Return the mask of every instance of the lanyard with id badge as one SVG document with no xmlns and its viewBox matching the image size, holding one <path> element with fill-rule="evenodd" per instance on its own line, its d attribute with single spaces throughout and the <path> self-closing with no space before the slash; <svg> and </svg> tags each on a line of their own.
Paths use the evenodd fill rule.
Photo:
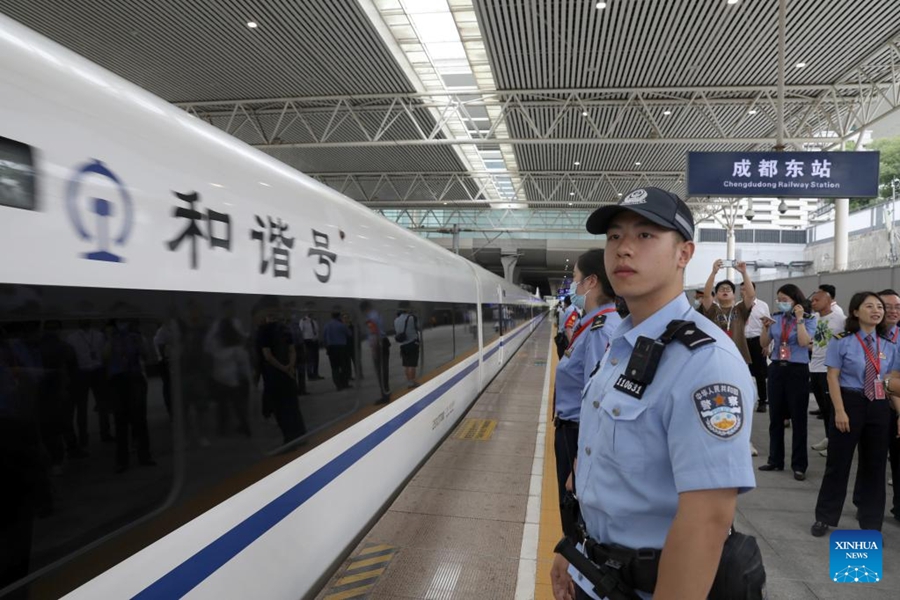
<svg viewBox="0 0 900 600">
<path fill-rule="evenodd" d="M 872 353 L 867 345 L 863 341 L 858 332 L 854 335 L 862 347 L 868 360 L 872 365 L 875 371 L 874 394 L 876 400 L 883 400 L 886 398 L 883 381 L 880 374 L 881 368 L 881 359 L 885 359 L 885 355 L 881 353 L 880 346 L 880 340 L 876 335 L 876 349 L 877 359 Z"/>
<path fill-rule="evenodd" d="M 788 341 L 794 325 L 796 323 L 792 320 L 789 320 L 786 315 L 782 315 L 781 339 L 781 343 L 779 347 L 779 354 L 778 361 L 790 361 L 791 357 L 791 350 Z"/>
</svg>

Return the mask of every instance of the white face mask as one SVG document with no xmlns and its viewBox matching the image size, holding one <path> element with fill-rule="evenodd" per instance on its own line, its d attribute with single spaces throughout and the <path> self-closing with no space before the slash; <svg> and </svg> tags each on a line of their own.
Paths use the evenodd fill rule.
<svg viewBox="0 0 900 600">
<path fill-rule="evenodd" d="M 778 301 L 776 304 L 779 311 L 787 313 L 791 311 L 793 307 L 792 303 L 788 301 L 789 302 L 784 302 Z"/>
</svg>

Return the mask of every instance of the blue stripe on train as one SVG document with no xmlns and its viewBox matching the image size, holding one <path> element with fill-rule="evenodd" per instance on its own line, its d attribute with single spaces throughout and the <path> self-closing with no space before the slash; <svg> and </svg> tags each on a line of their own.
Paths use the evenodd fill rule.
<svg viewBox="0 0 900 600">
<path fill-rule="evenodd" d="M 266 505 L 133 597 L 142 600 L 154 598 L 173 598 L 182 597 L 334 480 L 414 417 L 434 402 L 478 367 L 477 359 L 454 376 L 401 413 L 377 429 L 322 467 L 317 471 Z M 523 326 L 485 355 L 485 359 L 497 351 L 501 345 L 528 330 L 529 326 Z"/>
</svg>

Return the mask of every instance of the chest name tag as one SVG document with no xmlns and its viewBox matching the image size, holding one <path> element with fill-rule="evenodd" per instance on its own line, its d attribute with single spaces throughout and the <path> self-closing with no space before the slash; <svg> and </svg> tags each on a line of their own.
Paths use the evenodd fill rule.
<svg viewBox="0 0 900 600">
<path fill-rule="evenodd" d="M 614 385 L 614 389 L 622 392 L 637 399 L 641 400 L 647 386 L 644 384 L 628 378 L 624 375 L 620 375 Z"/>
</svg>

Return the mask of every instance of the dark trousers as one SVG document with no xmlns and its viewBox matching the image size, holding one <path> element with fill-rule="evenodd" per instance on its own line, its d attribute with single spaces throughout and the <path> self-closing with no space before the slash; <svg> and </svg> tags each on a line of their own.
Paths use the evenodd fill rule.
<svg viewBox="0 0 900 600">
<path fill-rule="evenodd" d="M 72 400 L 70 407 L 69 419 L 75 423 L 79 445 L 86 446 L 88 442 L 87 421 L 89 394 L 93 393 L 96 409 L 98 413 L 101 436 L 102 440 L 111 437 L 110 430 L 110 412 L 105 385 L 105 376 L 102 368 L 89 371 L 78 371 L 74 378 Z"/>
<path fill-rule="evenodd" d="M 827 374 L 810 372 L 810 384 L 811 390 L 821 411 L 821 414 L 823 418 L 826 437 L 830 437 L 833 425 L 834 410 L 830 396 L 827 383 Z"/>
<path fill-rule="evenodd" d="M 134 436 L 137 446 L 139 463 L 151 461 L 147 420 L 147 386 L 146 381 L 142 375 L 134 374 L 118 374 L 111 377 L 109 381 L 116 427 L 116 461 L 118 467 L 127 467 L 129 463 L 129 433 Z"/>
<path fill-rule="evenodd" d="M 885 470 L 887 461 L 890 408 L 887 400 L 870 401 L 859 391 L 842 388 L 841 393 L 845 411 L 849 417 L 850 429 L 846 434 L 834 428 L 830 437 L 826 467 L 816 505 L 816 519 L 833 527 L 838 526 L 845 499 L 854 453 L 859 448 L 858 479 L 859 491 L 859 528 L 881 530 L 884 513 L 886 494 Z"/>
<path fill-rule="evenodd" d="M 343 345 L 331 345 L 326 348 L 331 368 L 333 381 L 338 390 L 348 387 L 351 375 L 350 352 L 349 346 Z"/>
<path fill-rule="evenodd" d="M 759 404 L 767 404 L 767 362 L 764 350 L 761 348 L 760 337 L 758 337 L 747 338 L 748 349 L 751 357 L 752 362 L 749 367 L 750 371 L 756 382 Z"/>
<path fill-rule="evenodd" d="M 283 443 L 285 444 L 305 434 L 306 430 L 302 415 L 299 408 L 299 403 L 296 396 L 291 395 L 278 398 L 273 401 L 275 418 L 283 436 Z"/>
<path fill-rule="evenodd" d="M 579 427 L 577 422 L 561 422 L 556 426 L 554 443 L 560 512 L 564 535 L 575 537 L 577 524 L 572 519 L 569 513 L 563 509 L 563 502 L 566 495 L 565 483 L 573 470 L 574 462 L 577 456 L 577 447 Z"/>
<path fill-rule="evenodd" d="M 807 443 L 807 413 L 809 401 L 809 378 L 808 365 L 799 363 L 789 363 L 776 362 L 769 366 L 768 377 L 768 396 L 770 408 L 769 413 L 770 420 L 769 429 L 770 442 L 768 463 L 782 469 L 785 463 L 784 420 L 790 418 L 792 426 L 792 446 L 791 469 L 798 472 L 806 472 L 808 466 Z"/>
<path fill-rule="evenodd" d="M 304 343 L 306 351 L 306 361 L 307 374 L 310 378 L 319 377 L 319 344 L 318 340 L 304 340 Z"/>
<path fill-rule="evenodd" d="M 164 402 L 169 418 L 173 418 L 172 410 L 171 381 L 171 368 L 170 363 L 166 358 L 159 362 L 159 371 L 162 383 L 162 393 Z"/>
<path fill-rule="evenodd" d="M 49 479 L 42 449 L 40 435 L 36 423 L 18 419 L 0 416 L 0 480 L 3 484 L 3 491 L 0 495 L 0 589 L 17 581 L 29 574 L 33 535 L 33 524 L 36 514 L 43 513 L 48 514 L 52 507 L 52 487 Z M 28 593 L 20 588 L 19 592 L 12 593 L 4 598 L 28 598 Z"/>
<path fill-rule="evenodd" d="M 390 344 L 386 338 L 383 338 L 378 341 L 378 345 L 372 350 L 372 354 L 374 366 L 379 383 L 380 391 L 383 400 L 387 400 L 390 395 L 389 365 L 390 355 Z"/>
<path fill-rule="evenodd" d="M 889 442 L 889 460 L 893 485 L 893 491 L 892 512 L 896 518 L 900 518 L 900 495 L 897 491 L 898 486 L 900 486 L 900 438 L 897 437 L 898 429 L 898 425 L 897 412 L 891 413 L 891 424 Z"/>
</svg>

